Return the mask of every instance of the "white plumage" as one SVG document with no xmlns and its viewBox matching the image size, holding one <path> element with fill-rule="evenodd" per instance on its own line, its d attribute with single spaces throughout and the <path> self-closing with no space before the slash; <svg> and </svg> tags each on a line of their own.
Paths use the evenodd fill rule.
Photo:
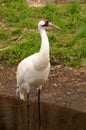
<svg viewBox="0 0 86 130">
<path fill-rule="evenodd" d="M 42 88 L 42 84 L 47 80 L 49 73 L 50 69 L 50 65 L 49 50 L 49 43 L 47 35 L 44 27 L 47 26 L 54 26 L 55 28 L 55 25 L 54 25 L 47 20 L 42 20 L 38 23 L 38 27 L 41 37 L 41 47 L 38 53 L 36 53 L 26 58 L 19 63 L 17 70 L 17 84 L 16 95 L 19 91 L 20 96 L 20 100 L 21 99 L 25 100 L 25 94 L 30 92 L 30 87 L 38 88 L 38 90 Z"/>
</svg>

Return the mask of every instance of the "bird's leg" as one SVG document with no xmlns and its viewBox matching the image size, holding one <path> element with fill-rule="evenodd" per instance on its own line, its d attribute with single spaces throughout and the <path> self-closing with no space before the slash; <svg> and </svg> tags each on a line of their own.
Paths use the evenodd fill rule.
<svg viewBox="0 0 86 130">
<path fill-rule="evenodd" d="M 29 92 L 27 95 L 27 106 L 29 107 L 30 106 L 29 97 Z"/>
<path fill-rule="evenodd" d="M 39 123 L 39 128 L 41 125 L 41 118 L 40 105 L 40 89 L 38 89 L 38 111 Z"/>
<path fill-rule="evenodd" d="M 17 96 L 19 91 L 19 87 L 17 87 L 16 90 L 16 96 Z"/>
<path fill-rule="evenodd" d="M 40 105 L 40 88 L 38 91 L 38 105 Z"/>
<path fill-rule="evenodd" d="M 29 93 L 27 93 L 27 114 L 28 124 L 28 128 L 29 126 L 29 109 L 30 105 L 29 98 Z"/>
</svg>

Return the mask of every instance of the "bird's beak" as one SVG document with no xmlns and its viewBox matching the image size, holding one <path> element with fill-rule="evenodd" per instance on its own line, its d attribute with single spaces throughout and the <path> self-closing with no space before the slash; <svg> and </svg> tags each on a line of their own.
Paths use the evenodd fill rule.
<svg viewBox="0 0 86 130">
<path fill-rule="evenodd" d="M 60 30 L 63 30 L 58 26 L 56 25 L 51 23 L 50 21 L 48 25 L 52 27 L 56 28 Z"/>
</svg>

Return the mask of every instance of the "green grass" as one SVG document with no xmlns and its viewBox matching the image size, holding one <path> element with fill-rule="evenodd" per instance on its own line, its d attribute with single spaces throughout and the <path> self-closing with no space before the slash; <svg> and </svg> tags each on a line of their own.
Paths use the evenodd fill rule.
<svg viewBox="0 0 86 130">
<path fill-rule="evenodd" d="M 10 48 L 0 51 L 0 58 L 1 62 L 9 65 L 11 64 L 15 64 L 19 62 L 24 58 L 38 51 L 39 51 L 40 45 L 40 37 L 39 33 L 37 29 L 37 24 L 40 19 L 45 18 L 49 19 L 49 20 L 55 24 L 60 26 L 63 30 L 59 31 L 55 29 L 50 29 L 47 31 L 50 43 L 50 49 L 51 63 L 54 64 L 60 64 L 74 66 L 80 66 L 82 63 L 82 59 L 83 61 L 86 57 L 86 29 L 85 31 L 86 25 L 85 27 L 86 22 L 86 18 L 85 14 L 86 10 L 86 4 L 82 5 L 81 5 L 77 2 L 73 2 L 69 4 L 64 4 L 56 5 L 46 4 L 46 6 L 37 8 L 35 7 L 29 7 L 25 1 L 26 0 L 16 0 L 18 1 L 12 0 L 1 0 L 0 3 L 0 26 L 1 24 L 0 31 L 0 48 L 8 47 L 9 46 Z"/>
</svg>

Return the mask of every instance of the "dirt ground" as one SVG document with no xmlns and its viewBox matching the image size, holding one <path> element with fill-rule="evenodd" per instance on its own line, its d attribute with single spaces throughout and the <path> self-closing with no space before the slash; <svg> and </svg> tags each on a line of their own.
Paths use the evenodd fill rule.
<svg viewBox="0 0 86 130">
<path fill-rule="evenodd" d="M 41 92 L 41 101 L 44 101 L 50 103 L 54 103 L 62 106 L 66 106 L 77 110 L 86 112 L 86 67 L 82 67 L 75 69 L 77 68 L 63 66 L 59 65 L 55 66 L 53 66 L 51 67 L 51 71 L 48 79 L 46 83 L 45 83 Z M 3 94 L 14 96 L 17 96 L 15 95 L 16 87 L 16 70 L 17 66 L 10 66 L 12 67 L 3 66 L 1 63 L 0 68 L 0 95 Z M 37 89 L 36 91 L 33 87 L 30 92 L 30 99 L 37 99 Z"/>
</svg>

